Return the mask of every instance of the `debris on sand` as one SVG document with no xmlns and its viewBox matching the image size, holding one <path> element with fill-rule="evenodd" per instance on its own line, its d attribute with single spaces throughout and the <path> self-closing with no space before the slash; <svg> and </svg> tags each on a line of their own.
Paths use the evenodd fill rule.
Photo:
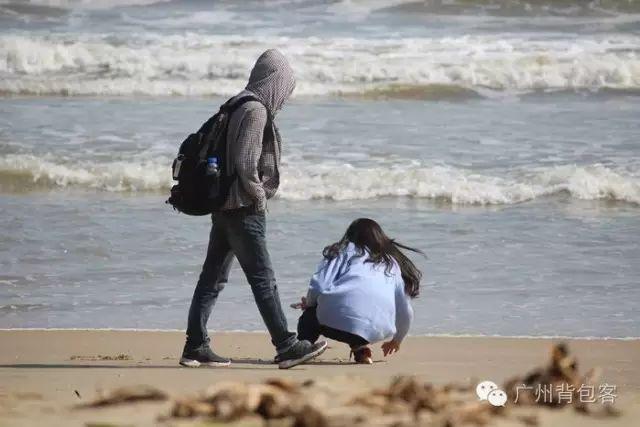
<svg viewBox="0 0 640 427">
<path fill-rule="evenodd" d="M 421 382 L 411 376 L 396 377 L 388 387 L 378 389 L 360 388 L 360 392 L 346 396 L 344 388 L 340 390 L 339 381 L 309 381 L 298 383 L 282 379 L 271 379 L 261 384 L 250 384 L 231 382 L 217 384 L 198 397 L 177 400 L 170 417 L 182 418 L 205 417 L 218 422 L 229 422 L 258 417 L 265 420 L 281 419 L 281 425 L 296 427 L 398 426 L 452 427 L 462 425 L 485 426 L 496 417 L 507 418 L 529 426 L 538 425 L 539 421 L 534 405 L 542 405 L 531 395 L 520 395 L 518 404 L 507 407 L 491 405 L 487 400 L 478 401 L 473 384 L 451 384 L 439 385 Z M 559 344 L 553 347 L 551 360 L 548 366 L 533 371 L 523 377 L 516 377 L 508 381 L 504 388 L 508 393 L 511 403 L 515 401 L 515 388 L 520 384 L 530 387 L 540 384 L 550 384 L 554 386 L 590 384 L 596 381 L 599 370 L 593 370 L 583 376 L 578 375 L 576 360 L 570 356 L 566 344 Z M 575 404 L 576 409 L 587 414 L 596 414 L 594 410 L 582 404 Z M 609 406 L 597 414 L 612 414 L 614 410 Z M 547 406 L 561 406 L 561 401 L 554 401 Z"/>
<path fill-rule="evenodd" d="M 272 379 L 263 384 L 249 384 L 230 382 L 224 382 L 211 387 L 197 399 L 181 399 L 176 402 L 172 411 L 172 417 L 187 418 L 205 416 L 221 421 L 232 421 L 254 413 L 265 419 L 276 419 L 294 415 L 303 401 L 298 394 L 297 390 L 299 386 L 276 379 Z"/>
<path fill-rule="evenodd" d="M 165 401 L 169 396 L 164 392 L 153 387 L 141 385 L 139 386 L 125 387 L 117 389 L 108 394 L 109 395 L 102 396 L 93 401 L 78 407 L 82 408 L 92 407 L 91 408 L 110 406 L 114 405 L 144 401 Z"/>
<path fill-rule="evenodd" d="M 228 382 L 217 383 L 198 395 L 182 397 L 174 400 L 170 412 L 158 419 L 171 424 L 187 418 L 223 424 L 236 422 L 291 427 L 349 427 L 353 426 L 406 427 L 430 427 L 483 426 L 491 424 L 500 418 L 526 426 L 537 426 L 540 421 L 539 416 L 544 407 L 568 406 L 563 400 L 554 400 L 549 403 L 539 402 L 534 395 L 525 393 L 536 385 L 575 386 L 582 384 L 593 384 L 597 379 L 598 370 L 593 370 L 585 375 L 579 375 L 576 360 L 570 356 L 566 345 L 559 344 L 553 347 L 549 364 L 525 375 L 512 378 L 502 388 L 509 398 L 506 406 L 495 406 L 488 400 L 478 400 L 475 385 L 470 383 L 431 384 L 409 376 L 396 377 L 387 387 L 373 388 L 363 380 L 351 377 L 320 378 L 299 382 L 281 378 L 269 379 L 260 383 Z M 88 405 L 93 407 L 145 400 L 163 400 L 168 397 L 161 391 L 148 387 L 119 389 L 113 393 Z M 609 416 L 615 412 L 611 405 L 598 405 L 599 409 L 580 403 L 573 403 L 574 408 L 584 414 Z M 515 399 L 517 386 L 528 387 Z"/>
<path fill-rule="evenodd" d="M 259 417 L 265 420 L 281 419 L 287 427 L 337 427 L 358 425 L 367 426 L 453 426 L 465 423 L 484 425 L 492 415 L 500 412 L 502 408 L 494 408 L 486 402 L 477 402 L 470 392 L 471 386 L 438 386 L 422 383 L 411 377 L 397 377 L 388 388 L 369 390 L 360 393 L 349 399 L 340 399 L 340 390 L 331 391 L 326 381 L 317 386 L 311 383 L 297 383 L 280 379 L 272 379 L 260 384 L 250 384 L 231 382 L 220 383 L 212 387 L 198 397 L 176 400 L 170 416 L 176 418 L 206 417 L 219 422 L 231 422 L 247 417 Z M 467 396 L 461 397 L 462 389 Z"/>
<path fill-rule="evenodd" d="M 133 360 L 132 356 L 122 353 L 115 355 L 99 355 L 95 356 L 89 355 L 90 356 L 82 355 L 72 355 L 69 360 L 76 361 L 74 360 L 83 361 L 126 361 Z"/>
<path fill-rule="evenodd" d="M 550 361 L 546 366 L 534 369 L 526 375 L 512 378 L 505 383 L 505 389 L 510 401 L 523 406 L 538 405 L 556 408 L 572 406 L 579 412 L 593 415 L 606 416 L 619 415 L 618 411 L 612 406 L 612 402 L 597 401 L 595 394 L 602 387 L 596 384 L 601 375 L 601 369 L 595 368 L 580 376 L 577 359 L 569 354 L 568 345 L 560 342 L 552 347 Z"/>
</svg>

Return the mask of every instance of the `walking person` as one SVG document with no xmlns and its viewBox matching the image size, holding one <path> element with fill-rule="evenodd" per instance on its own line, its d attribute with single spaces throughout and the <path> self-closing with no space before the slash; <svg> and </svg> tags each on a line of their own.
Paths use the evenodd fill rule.
<svg viewBox="0 0 640 427">
<path fill-rule="evenodd" d="M 212 225 L 207 255 L 193 295 L 188 317 L 187 337 L 180 363 L 187 367 L 210 366 L 225 366 L 231 363 L 230 359 L 217 355 L 211 348 L 206 326 L 210 314 L 219 294 L 224 288 L 235 255 L 251 287 L 257 307 L 270 334 L 272 343 L 276 349 L 279 367 L 285 369 L 310 360 L 322 353 L 327 347 L 326 341 L 312 343 L 298 339 L 295 333 L 289 332 L 286 319 L 282 309 L 270 257 L 266 243 L 266 216 L 267 200 L 275 195 L 279 184 L 279 166 L 281 150 L 281 139 L 273 119 L 295 88 L 294 73 L 284 56 L 278 51 L 272 49 L 265 52 L 259 57 L 251 72 L 248 84 L 245 89 L 228 102 L 249 96 L 256 99 L 241 104 L 230 116 L 227 137 L 228 156 L 227 165 L 230 173 L 235 173 L 237 178 L 233 183 L 223 208 L 212 215 Z"/>
</svg>

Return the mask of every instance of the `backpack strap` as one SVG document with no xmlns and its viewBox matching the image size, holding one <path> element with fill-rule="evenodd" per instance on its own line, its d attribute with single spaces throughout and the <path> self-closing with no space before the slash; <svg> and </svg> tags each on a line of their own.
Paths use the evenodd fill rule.
<svg viewBox="0 0 640 427">
<path fill-rule="evenodd" d="M 245 95 L 237 99 L 231 98 L 220 107 L 220 111 L 228 114 L 232 113 L 241 106 L 247 102 L 251 101 L 255 101 L 263 104 L 256 96 L 252 95 Z M 270 114 L 267 108 L 267 110 L 268 116 Z"/>
<path fill-rule="evenodd" d="M 264 106 L 264 103 L 255 95 L 245 95 L 232 102 L 233 98 L 230 99 L 221 106 L 220 110 L 228 114 L 232 113 L 241 106 L 245 103 L 250 101 L 254 101 L 258 102 Z M 267 113 L 267 128 L 273 123 L 273 116 L 270 110 L 265 106 L 265 109 Z"/>
<path fill-rule="evenodd" d="M 214 117 L 224 113 L 227 117 L 226 120 L 229 120 L 231 114 L 244 104 L 251 101 L 256 101 L 263 105 L 263 103 L 254 95 L 245 95 L 237 99 L 231 98 L 221 105 L 218 113 Z M 201 149 L 199 155 L 200 158 L 204 160 L 210 151 L 211 145 L 210 135 L 202 135 L 206 140 Z M 272 123 L 271 114 L 266 107 L 268 117 L 267 126 Z"/>
<path fill-rule="evenodd" d="M 230 116 L 234 112 L 240 107 L 247 102 L 254 101 L 258 102 L 265 107 L 267 114 L 267 121 L 265 125 L 265 130 L 272 128 L 273 120 L 273 116 L 271 112 L 257 96 L 253 95 L 245 95 L 232 102 L 233 98 L 230 99 L 226 102 L 220 107 L 220 112 Z M 275 139 L 277 135 L 273 135 Z"/>
</svg>

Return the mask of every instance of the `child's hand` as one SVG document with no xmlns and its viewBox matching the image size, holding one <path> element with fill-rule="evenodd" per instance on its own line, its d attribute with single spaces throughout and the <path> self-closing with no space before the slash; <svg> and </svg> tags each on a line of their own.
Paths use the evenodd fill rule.
<svg viewBox="0 0 640 427">
<path fill-rule="evenodd" d="M 399 351 L 400 347 L 400 343 L 394 340 L 392 340 L 382 344 L 382 347 L 383 353 L 385 357 L 389 355 L 393 354 Z"/>
<path fill-rule="evenodd" d="M 307 300 L 306 297 L 302 297 L 300 303 L 295 303 L 290 305 L 291 308 L 304 310 L 308 308 L 307 304 Z"/>
</svg>

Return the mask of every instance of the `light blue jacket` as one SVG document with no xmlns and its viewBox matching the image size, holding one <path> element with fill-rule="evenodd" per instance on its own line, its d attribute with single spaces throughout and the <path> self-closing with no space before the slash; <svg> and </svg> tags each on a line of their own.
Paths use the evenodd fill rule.
<svg viewBox="0 0 640 427">
<path fill-rule="evenodd" d="M 389 274 L 385 274 L 385 265 L 365 262 L 369 255 L 366 251 L 363 256 L 357 256 L 357 249 L 353 243 L 349 244 L 335 259 L 329 261 L 324 259 L 311 279 L 307 296 L 307 305 L 312 306 L 317 305 L 317 316 L 320 324 L 357 335 L 372 343 L 393 338 L 400 342 L 408 333 L 413 316 L 413 312 L 409 298 L 404 291 L 404 284 L 398 264 L 394 260 L 394 265 Z"/>
</svg>

